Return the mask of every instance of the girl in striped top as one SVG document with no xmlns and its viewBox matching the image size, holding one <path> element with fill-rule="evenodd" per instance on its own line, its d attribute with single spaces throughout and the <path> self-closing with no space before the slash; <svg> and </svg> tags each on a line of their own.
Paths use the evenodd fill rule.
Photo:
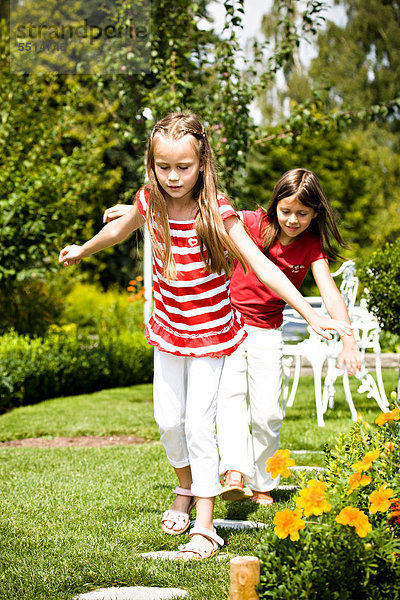
<svg viewBox="0 0 400 600">
<path fill-rule="evenodd" d="M 197 509 L 195 526 L 190 533 L 191 540 L 175 556 L 180 559 L 207 558 L 216 554 L 224 541 L 214 532 L 213 511 L 215 497 L 219 492 L 218 454 L 215 431 L 216 401 L 219 382 L 225 356 L 230 355 L 246 338 L 239 313 L 231 305 L 228 277 L 232 271 L 232 258 L 236 257 L 245 268 L 247 262 L 262 283 L 271 288 L 302 315 L 314 330 L 324 337 L 330 338 L 329 329 L 345 334 L 351 332 L 349 324 L 319 316 L 279 269 L 264 256 L 247 234 L 235 211 L 217 189 L 217 179 L 210 146 L 205 129 L 196 116 L 173 113 L 160 120 L 154 127 L 149 139 L 147 162 L 149 185 L 137 193 L 135 203 L 119 218 L 113 220 L 111 214 L 104 220 L 110 220 L 100 232 L 84 244 L 67 246 L 60 253 L 59 262 L 66 266 L 78 263 L 85 257 L 124 240 L 146 222 L 153 243 L 154 283 L 155 296 L 154 311 L 146 329 L 147 340 L 154 346 L 154 412 L 168 460 L 176 472 L 180 485 L 175 489 L 176 498 L 171 508 L 163 514 L 162 528 L 165 533 L 176 535 L 188 530 L 190 512 L 196 502 Z"/>
</svg>

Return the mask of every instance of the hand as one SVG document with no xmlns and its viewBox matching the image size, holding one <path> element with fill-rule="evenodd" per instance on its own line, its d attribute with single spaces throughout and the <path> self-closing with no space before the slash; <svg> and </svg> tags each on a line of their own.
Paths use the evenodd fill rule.
<svg viewBox="0 0 400 600">
<path fill-rule="evenodd" d="M 110 208 L 106 209 L 103 215 L 103 223 L 107 223 L 112 221 L 124 215 L 132 209 L 132 205 L 118 204 Z"/>
<path fill-rule="evenodd" d="M 343 348 L 338 356 L 337 363 L 337 368 L 343 370 L 346 368 L 349 374 L 356 375 L 357 371 L 361 371 L 361 354 L 357 345 L 355 341 L 346 342 L 344 339 Z"/>
<path fill-rule="evenodd" d="M 59 263 L 63 263 L 65 267 L 66 266 L 80 263 L 83 256 L 82 247 L 77 245 L 69 245 L 62 249 L 59 255 Z"/>
<path fill-rule="evenodd" d="M 352 327 L 348 322 L 336 320 L 318 315 L 309 322 L 309 323 L 313 330 L 318 334 L 327 340 L 331 340 L 333 336 L 326 331 L 328 330 L 336 331 L 340 336 L 352 335 Z"/>
</svg>

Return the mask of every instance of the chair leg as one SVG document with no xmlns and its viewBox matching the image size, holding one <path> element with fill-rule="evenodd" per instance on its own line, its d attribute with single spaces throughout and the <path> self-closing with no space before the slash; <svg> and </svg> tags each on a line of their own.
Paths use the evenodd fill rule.
<svg viewBox="0 0 400 600">
<path fill-rule="evenodd" d="M 332 409 L 334 408 L 335 384 L 339 371 L 335 368 L 336 360 L 334 357 L 328 356 L 327 363 L 327 371 L 324 382 L 323 395 L 322 400 L 323 408 L 324 415 L 328 407 Z"/>
<path fill-rule="evenodd" d="M 301 360 L 300 356 L 296 356 L 295 359 L 295 368 L 292 386 L 290 395 L 287 403 L 287 407 L 292 407 L 294 402 L 295 395 L 297 390 L 300 374 Z"/>
<path fill-rule="evenodd" d="M 381 400 L 381 403 L 378 403 L 381 409 L 384 411 L 388 409 L 389 405 L 383 383 L 381 363 L 380 352 L 375 354 L 375 367 L 378 386 L 379 391 Z"/>
<path fill-rule="evenodd" d="M 322 367 L 323 361 L 318 360 L 314 360 L 312 363 L 314 378 L 314 383 L 315 399 L 317 416 L 317 420 L 318 426 L 323 427 L 325 426 L 323 414 L 322 395 L 322 387 L 321 383 L 322 371 Z"/>
<path fill-rule="evenodd" d="M 345 369 L 343 373 L 343 384 L 345 396 L 347 402 L 350 409 L 351 415 L 353 421 L 357 421 L 357 412 L 354 405 L 350 388 L 349 379 L 348 373 L 346 369 Z"/>
<path fill-rule="evenodd" d="M 293 357 L 289 356 L 284 356 L 282 359 L 282 407 L 284 411 L 286 407 L 289 394 L 289 387 L 290 371 L 291 365 L 293 361 Z"/>
<path fill-rule="evenodd" d="M 374 398 L 381 410 L 384 412 L 388 410 L 388 404 L 383 401 L 379 392 L 378 387 L 374 379 L 370 373 L 364 368 L 356 377 L 362 382 L 357 391 L 361 394 L 366 392 L 368 398 Z"/>
</svg>

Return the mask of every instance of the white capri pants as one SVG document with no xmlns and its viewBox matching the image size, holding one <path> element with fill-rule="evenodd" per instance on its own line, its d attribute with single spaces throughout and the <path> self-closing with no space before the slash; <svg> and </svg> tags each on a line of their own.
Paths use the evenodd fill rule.
<svg viewBox="0 0 400 600">
<path fill-rule="evenodd" d="M 219 460 L 215 428 L 217 393 L 225 357 L 218 358 L 204 357 L 182 357 L 154 349 L 154 416 L 160 432 L 161 440 L 171 465 L 176 468 L 182 468 L 190 465 L 193 482 L 191 488 L 193 495 L 201 497 L 215 497 L 220 491 L 218 464 Z"/>
<path fill-rule="evenodd" d="M 282 378 L 282 337 L 280 329 L 266 329 L 245 325 L 248 336 L 235 352 L 226 358 L 218 395 L 217 423 L 218 441 L 221 459 L 219 472 L 223 474 L 228 470 L 236 470 L 244 473 L 245 481 L 252 490 L 265 492 L 277 488 L 280 478 L 273 479 L 266 472 L 266 460 L 273 455 L 279 447 L 279 436 L 284 413 L 280 405 L 280 398 Z M 249 429 L 249 420 L 252 428 L 252 435 Z"/>
</svg>

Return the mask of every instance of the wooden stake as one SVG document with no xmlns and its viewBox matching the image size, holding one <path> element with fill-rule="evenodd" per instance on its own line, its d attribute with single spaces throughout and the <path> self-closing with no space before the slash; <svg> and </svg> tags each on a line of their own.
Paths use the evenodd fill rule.
<svg viewBox="0 0 400 600">
<path fill-rule="evenodd" d="M 253 556 L 243 556 L 231 559 L 230 564 L 230 595 L 229 600 L 258 600 L 259 597 L 254 587 L 260 582 L 260 563 L 259 559 Z"/>
</svg>

